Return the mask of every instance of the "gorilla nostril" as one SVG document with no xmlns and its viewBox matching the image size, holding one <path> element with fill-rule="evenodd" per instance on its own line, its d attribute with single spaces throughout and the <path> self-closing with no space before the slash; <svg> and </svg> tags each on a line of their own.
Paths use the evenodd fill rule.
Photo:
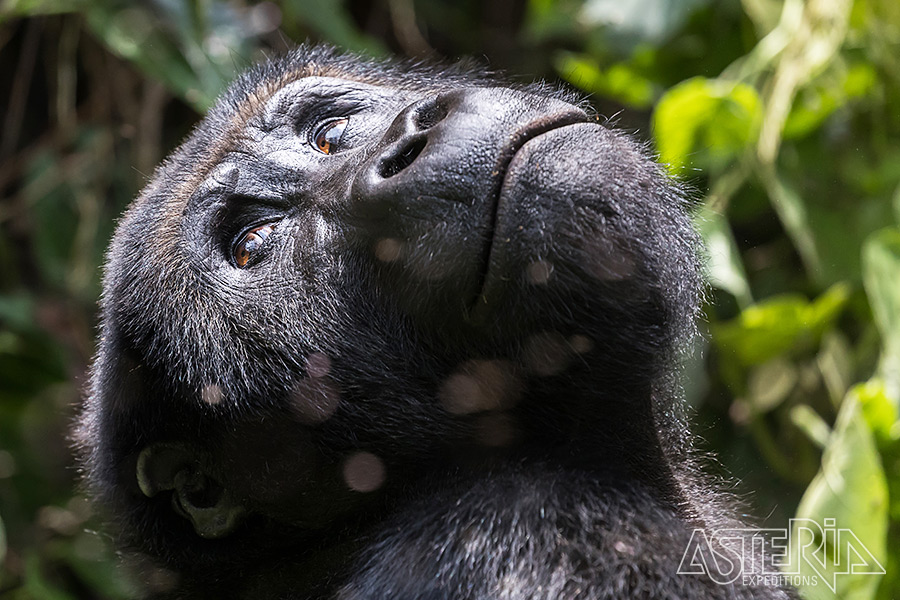
<svg viewBox="0 0 900 600">
<path fill-rule="evenodd" d="M 384 159 L 379 166 L 379 173 L 382 178 L 386 179 L 398 174 L 409 166 L 416 158 L 426 146 L 427 140 L 424 136 L 414 140 L 409 143 L 393 156 Z"/>
<path fill-rule="evenodd" d="M 414 119 L 415 124 L 419 131 L 426 130 L 432 127 L 445 118 L 448 113 L 448 108 L 444 102 L 435 101 L 431 102 L 417 110 Z"/>
</svg>

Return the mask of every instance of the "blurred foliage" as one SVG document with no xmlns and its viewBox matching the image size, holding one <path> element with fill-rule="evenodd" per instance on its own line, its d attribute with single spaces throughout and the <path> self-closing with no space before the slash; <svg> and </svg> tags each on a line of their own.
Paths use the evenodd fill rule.
<svg viewBox="0 0 900 600">
<path fill-rule="evenodd" d="M 802 587 L 805 598 L 900 598 L 900 7 L 896 0 L 394 0 L 321 2 L 317 0 L 0 0 L 0 425 L 0 597 L 14 599 L 125 598 L 129 593 L 78 491 L 66 435 L 93 350 L 99 265 L 115 219 L 165 153 L 175 145 L 238 70 L 301 39 L 324 40 L 364 53 L 449 57 L 473 55 L 511 72 L 564 80 L 588 93 L 600 112 L 651 142 L 672 173 L 696 190 L 698 227 L 707 243 L 711 301 L 706 311 L 708 328 L 687 384 L 706 444 L 753 495 L 747 499 L 768 527 L 783 528 L 794 516 L 849 528 L 886 569 L 886 575 L 838 575 L 835 593 L 821 585 Z M 839 572 L 852 549 L 829 543 L 822 547 L 820 573 Z"/>
</svg>

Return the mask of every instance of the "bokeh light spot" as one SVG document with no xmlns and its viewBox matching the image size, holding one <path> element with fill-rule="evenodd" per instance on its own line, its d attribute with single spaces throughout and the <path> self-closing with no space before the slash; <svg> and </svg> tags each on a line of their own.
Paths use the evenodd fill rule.
<svg viewBox="0 0 900 600">
<path fill-rule="evenodd" d="M 280 8 L 273 2 L 266 1 L 252 7 L 248 11 L 248 23 L 251 30 L 257 35 L 269 33 L 274 31 L 281 25 L 282 19 L 282 13 Z"/>
<path fill-rule="evenodd" d="M 573 351 L 578 354 L 585 354 L 591 351 L 594 347 L 594 342 L 587 336 L 579 334 L 576 334 L 569 337 L 568 344 Z"/>
<path fill-rule="evenodd" d="M 540 376 L 548 376 L 560 373 L 568 366 L 570 355 L 569 346 L 565 338 L 559 332 L 541 332 L 530 337 L 526 344 L 524 358 L 527 365 L 533 372 Z"/>
<path fill-rule="evenodd" d="M 373 492 L 382 486 L 385 480 L 385 468 L 381 459 L 370 452 L 359 452 L 346 459 L 343 466 L 343 473 L 344 481 L 350 489 L 360 492 Z"/>
<path fill-rule="evenodd" d="M 553 267 L 552 262 L 541 260 L 530 263 L 526 269 L 526 276 L 529 283 L 536 285 L 542 285 L 547 283 L 551 276 L 553 271 Z"/>
<path fill-rule="evenodd" d="M 307 373 L 309 377 L 316 378 L 326 377 L 331 369 L 331 359 L 326 355 L 318 352 L 314 352 L 307 357 L 306 362 Z"/>
<path fill-rule="evenodd" d="M 209 405 L 217 405 L 223 400 L 223 392 L 221 387 L 217 384 L 207 384 L 201 390 L 201 398 L 203 402 Z"/>
<path fill-rule="evenodd" d="M 616 551 L 627 556 L 635 556 L 635 548 L 630 544 L 622 540 L 619 540 L 614 543 L 614 547 Z"/>
<path fill-rule="evenodd" d="M 509 407 L 517 401 L 521 391 L 521 384 L 510 363 L 498 360 L 473 360 L 465 363 L 445 381 L 439 392 L 439 397 L 445 409 L 454 414 L 470 414 L 490 410 L 501 410 Z"/>
<path fill-rule="evenodd" d="M 384 262 L 392 262 L 396 260 L 400 257 L 402 250 L 402 245 L 400 241 L 392 238 L 385 238 L 378 240 L 375 246 L 375 254 L 378 259 Z"/>
<path fill-rule="evenodd" d="M 635 272 L 635 261 L 628 249 L 615 239 L 604 235 L 583 237 L 583 248 L 587 258 L 583 268 L 592 276 L 601 281 L 618 281 L 631 278 Z"/>
<path fill-rule="evenodd" d="M 310 425 L 322 423 L 334 414 L 340 403 L 340 395 L 337 389 L 327 378 L 315 377 L 310 377 L 301 380 L 292 388 L 289 398 L 291 407 L 301 422 Z"/>
</svg>

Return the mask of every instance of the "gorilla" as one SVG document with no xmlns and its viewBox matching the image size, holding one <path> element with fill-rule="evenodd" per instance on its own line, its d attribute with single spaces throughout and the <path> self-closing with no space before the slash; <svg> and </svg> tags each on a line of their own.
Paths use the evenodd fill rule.
<svg viewBox="0 0 900 600">
<path fill-rule="evenodd" d="M 766 559 L 735 548 L 742 540 L 716 533 L 743 528 L 734 508 L 699 475 L 681 408 L 678 365 L 694 332 L 701 289 L 698 248 L 683 193 L 630 137 L 607 127 L 579 96 L 544 84 L 508 85 L 468 64 L 440 65 L 367 60 L 325 47 L 304 45 L 241 76 L 175 153 L 164 162 L 119 222 L 106 262 L 98 350 L 76 436 L 89 492 L 105 513 L 124 557 L 140 574 L 146 597 L 174 599 L 411 599 L 790 598 L 794 592 L 750 575 L 766 571 Z M 741 574 L 728 580 L 682 569 L 686 555 L 690 567 L 705 555 Z"/>
</svg>

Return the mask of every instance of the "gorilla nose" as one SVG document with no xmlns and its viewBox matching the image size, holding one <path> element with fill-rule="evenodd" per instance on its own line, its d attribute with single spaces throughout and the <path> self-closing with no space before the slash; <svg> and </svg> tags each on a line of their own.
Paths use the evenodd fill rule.
<svg viewBox="0 0 900 600">
<path fill-rule="evenodd" d="M 428 141 L 430 129 L 442 121 L 448 115 L 449 107 L 454 104 L 453 99 L 446 96 L 439 97 L 414 103 L 404 109 L 395 119 L 382 141 L 383 150 L 379 153 L 373 164 L 380 179 L 388 179 L 400 173 L 413 163 L 425 147 Z"/>
<path fill-rule="evenodd" d="M 378 143 L 374 151 L 357 172 L 351 189 L 353 213 L 371 220 L 381 220 L 392 214 L 420 219 L 435 215 L 435 204 L 463 205 L 491 210 L 506 163 L 527 136 L 531 124 L 551 120 L 584 121 L 587 117 L 583 111 L 563 101 L 543 98 L 536 102 L 534 95 L 510 89 L 485 87 L 450 91 L 412 103 L 398 113 Z"/>
<path fill-rule="evenodd" d="M 371 217 L 382 216 L 391 210 L 401 200 L 413 200 L 417 197 L 442 195 L 433 185 L 435 171 L 439 171 L 452 158 L 438 147 L 437 134 L 434 130 L 448 115 L 459 102 L 451 93 L 411 103 L 397 115 L 379 142 L 375 152 L 357 173 L 351 189 L 355 207 L 360 214 Z M 427 146 L 428 155 L 422 156 Z"/>
</svg>

